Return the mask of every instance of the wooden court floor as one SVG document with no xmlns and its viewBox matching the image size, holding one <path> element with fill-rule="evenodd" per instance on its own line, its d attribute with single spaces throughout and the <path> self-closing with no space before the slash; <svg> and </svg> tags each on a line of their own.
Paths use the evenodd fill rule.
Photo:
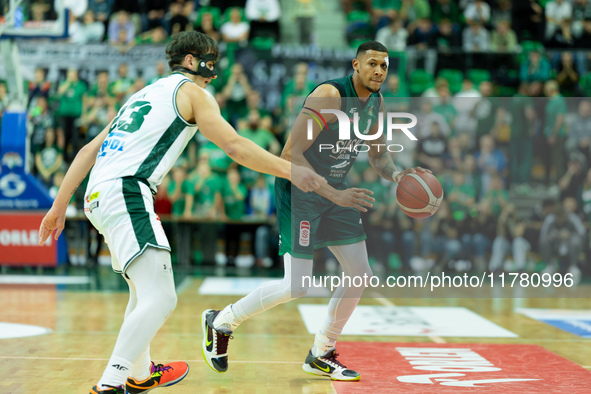
<svg viewBox="0 0 591 394">
<path fill-rule="evenodd" d="M 49 327 L 54 331 L 46 335 L 14 339 L 0 339 L 0 365 L 4 374 L 0 382 L 0 393 L 87 393 L 90 387 L 97 382 L 110 355 L 123 317 L 128 295 L 125 291 L 98 291 L 56 290 L 55 285 L 0 285 L 0 322 L 11 322 Z M 201 340 L 200 313 L 207 308 L 220 308 L 238 299 L 238 296 L 204 296 L 197 294 L 202 279 L 190 279 L 181 287 L 177 309 L 158 334 L 152 344 L 152 355 L 155 361 L 186 360 L 192 370 L 183 382 L 173 387 L 156 391 L 175 393 L 335 393 L 331 380 L 306 374 L 300 368 L 314 339 L 308 332 L 297 309 L 297 303 L 325 304 L 328 300 L 308 298 L 282 305 L 255 317 L 241 326 L 230 344 L 230 370 L 224 374 L 218 374 L 209 369 L 202 359 L 200 347 Z M 468 308 L 494 323 L 517 334 L 518 338 L 468 338 L 442 337 L 343 336 L 341 341 L 404 342 L 536 344 L 591 371 L 591 339 L 585 339 L 513 312 L 516 307 L 576 309 L 591 309 L 591 299 L 385 299 L 363 298 L 359 305 L 450 306 L 460 306 Z"/>
</svg>

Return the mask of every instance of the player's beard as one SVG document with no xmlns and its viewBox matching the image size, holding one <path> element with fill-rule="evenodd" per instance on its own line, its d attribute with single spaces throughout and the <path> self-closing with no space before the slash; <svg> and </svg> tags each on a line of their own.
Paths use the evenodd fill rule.
<svg viewBox="0 0 591 394">
<path fill-rule="evenodd" d="M 381 85 L 379 88 L 375 89 L 372 88 L 367 85 L 366 84 L 365 88 L 372 93 L 378 93 L 380 91 L 381 87 Z"/>
</svg>

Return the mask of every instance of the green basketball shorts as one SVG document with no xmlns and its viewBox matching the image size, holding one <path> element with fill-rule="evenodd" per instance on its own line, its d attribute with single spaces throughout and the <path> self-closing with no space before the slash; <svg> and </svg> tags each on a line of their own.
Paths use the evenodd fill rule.
<svg viewBox="0 0 591 394">
<path fill-rule="evenodd" d="M 355 208 L 342 207 L 323 197 L 313 192 L 305 193 L 286 180 L 278 177 L 275 182 L 275 193 L 279 234 L 279 255 L 287 253 L 298 258 L 312 259 L 314 250 L 327 246 L 331 246 L 352 244 L 366 239 L 359 212 Z M 347 188 L 346 183 L 333 186 L 340 190 Z"/>
</svg>

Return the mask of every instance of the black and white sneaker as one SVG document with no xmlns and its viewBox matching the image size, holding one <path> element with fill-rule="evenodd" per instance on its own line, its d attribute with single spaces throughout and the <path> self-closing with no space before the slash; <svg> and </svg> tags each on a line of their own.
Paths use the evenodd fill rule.
<svg viewBox="0 0 591 394">
<path fill-rule="evenodd" d="M 303 365 L 303 370 L 308 373 L 321 376 L 329 376 L 332 380 L 343 381 L 358 381 L 361 377 L 359 373 L 349 369 L 338 361 L 336 359 L 338 356 L 335 349 L 328 351 L 324 356 L 314 357 L 311 350 L 309 353 Z"/>
<path fill-rule="evenodd" d="M 202 318 L 203 339 L 202 346 L 202 354 L 207 364 L 215 371 L 221 373 L 226 372 L 228 368 L 228 358 L 227 349 L 229 339 L 232 339 L 232 332 L 221 329 L 216 330 L 213 325 L 214 318 L 221 312 L 210 309 L 203 311 Z"/>
</svg>

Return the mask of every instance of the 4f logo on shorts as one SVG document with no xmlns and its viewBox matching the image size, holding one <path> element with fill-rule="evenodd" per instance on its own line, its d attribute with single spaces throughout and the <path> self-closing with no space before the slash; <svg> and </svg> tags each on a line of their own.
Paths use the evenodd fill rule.
<svg viewBox="0 0 591 394">
<path fill-rule="evenodd" d="M 300 223 L 300 227 L 299 242 L 300 246 L 306 247 L 309 246 L 310 242 L 310 223 L 307 221 L 301 221 Z"/>
</svg>

